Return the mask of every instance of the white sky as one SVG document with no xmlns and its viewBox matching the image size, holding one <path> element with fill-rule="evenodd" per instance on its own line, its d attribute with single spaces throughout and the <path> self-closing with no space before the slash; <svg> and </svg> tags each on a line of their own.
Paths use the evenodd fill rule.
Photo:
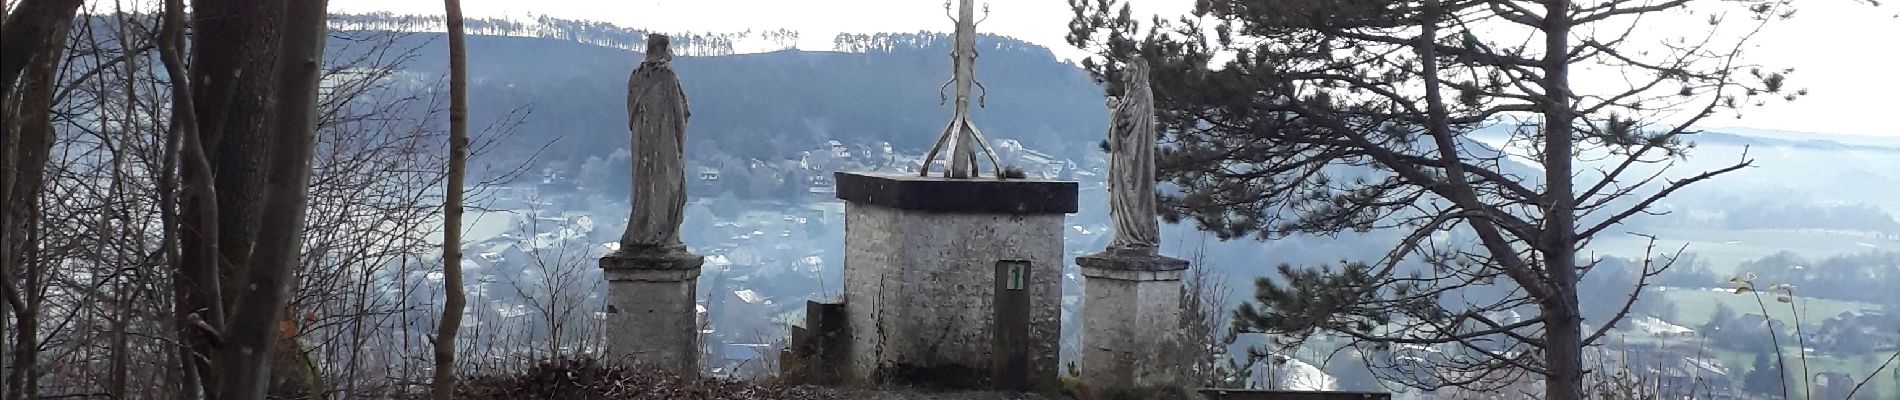
<svg viewBox="0 0 1900 400">
<path fill-rule="evenodd" d="M 1900 137 L 1900 127 L 1888 118 L 1900 111 L 1900 50 L 1900 5 L 1870 6 L 1851 0 L 1796 1 L 1799 12 L 1793 20 L 1774 23 L 1757 41 L 1751 57 L 1774 66 L 1795 67 L 1790 87 L 1810 89 L 1810 95 L 1797 101 L 1748 110 L 1742 120 L 1727 116 L 1706 122 L 1709 127 L 1739 127 L 1844 134 Z M 465 14 L 470 17 L 537 16 L 600 21 L 661 32 L 722 32 L 789 28 L 801 32 L 801 49 L 828 50 L 836 33 L 947 31 L 950 27 L 940 0 L 463 0 Z M 990 0 L 991 17 L 978 27 L 979 31 L 1010 36 L 1052 48 L 1059 57 L 1078 58 L 1085 54 L 1064 43 L 1071 12 L 1066 0 Z M 442 2 L 432 0 L 330 0 L 333 12 L 387 11 L 410 14 L 440 14 Z M 1131 0 L 1137 15 L 1159 14 L 1170 17 L 1187 13 L 1195 0 Z"/>
</svg>

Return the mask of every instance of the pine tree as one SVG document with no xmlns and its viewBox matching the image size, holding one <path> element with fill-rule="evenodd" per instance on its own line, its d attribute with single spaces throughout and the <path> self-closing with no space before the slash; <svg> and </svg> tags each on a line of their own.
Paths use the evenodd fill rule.
<svg viewBox="0 0 1900 400">
<path fill-rule="evenodd" d="M 1750 371 L 1744 377 L 1744 390 L 1749 393 L 1766 395 L 1782 393 L 1783 377 L 1779 369 L 1769 360 L 1768 352 L 1757 352 Z"/>
<path fill-rule="evenodd" d="M 1328 266 L 1280 266 L 1277 280 L 1260 280 L 1254 302 L 1238 310 L 1235 323 L 1244 331 L 1299 337 L 1330 332 L 1392 356 L 1368 362 L 1397 382 L 1425 389 L 1452 386 L 1481 391 L 1504 388 L 1525 377 L 1545 382 L 1544 399 L 1583 398 L 1584 352 L 1629 314 L 1642 287 L 1672 261 L 1667 255 L 1646 256 L 1636 284 L 1621 293 L 1580 293 L 1578 283 L 1598 262 L 1578 249 L 1679 189 L 1751 166 L 1746 156 L 1713 170 L 1653 176 L 1631 170 L 1665 169 L 1693 147 L 1685 140 L 1699 121 L 1771 98 L 1799 96 L 1784 90 L 1785 72 L 1736 66 L 1752 30 L 1791 11 L 1784 0 L 1747 1 L 1735 18 L 1717 18 L 1678 42 L 1650 26 L 1663 15 L 1691 13 L 1688 0 L 1633 7 L 1620 0 L 1198 1 L 1193 16 L 1170 21 L 1157 18 L 1145 33 L 1126 5 L 1114 0 L 1074 0 L 1069 43 L 1098 53 L 1083 62 L 1098 78 L 1117 74 L 1125 60 L 1137 53 L 1149 61 L 1162 141 L 1157 175 L 1180 189 L 1163 197 L 1165 219 L 1191 221 L 1226 240 L 1395 230 L 1397 238 L 1383 257 Z M 1622 75 L 1615 84 L 1572 82 L 1572 68 Z M 1617 310 L 1584 325 L 1580 298 Z M 1484 145 L 1473 137 L 1486 128 L 1510 137 L 1501 147 Z M 1610 155 L 1602 169 L 1576 165 L 1577 158 Z"/>
</svg>

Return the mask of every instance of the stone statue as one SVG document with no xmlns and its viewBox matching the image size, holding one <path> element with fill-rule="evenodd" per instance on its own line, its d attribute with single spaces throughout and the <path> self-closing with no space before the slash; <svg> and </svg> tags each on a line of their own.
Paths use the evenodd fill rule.
<svg viewBox="0 0 1900 400">
<path fill-rule="evenodd" d="M 672 66 L 668 35 L 649 34 L 645 59 L 631 74 L 628 85 L 628 106 L 632 160 L 631 211 L 626 230 L 620 242 L 622 253 L 684 251 L 684 246 L 679 235 L 685 201 L 683 158 L 684 135 L 690 113 L 685 95 Z"/>
<path fill-rule="evenodd" d="M 1149 81 L 1149 66 L 1143 58 L 1136 56 L 1128 62 L 1120 77 L 1125 91 L 1121 97 L 1108 99 L 1112 110 L 1109 137 L 1110 162 L 1109 169 L 1110 214 L 1114 224 L 1115 234 L 1108 250 L 1112 252 L 1139 252 L 1144 255 L 1154 255 L 1158 240 L 1158 224 L 1156 220 L 1155 166 L 1154 155 L 1157 143 L 1154 103 Z"/>
</svg>

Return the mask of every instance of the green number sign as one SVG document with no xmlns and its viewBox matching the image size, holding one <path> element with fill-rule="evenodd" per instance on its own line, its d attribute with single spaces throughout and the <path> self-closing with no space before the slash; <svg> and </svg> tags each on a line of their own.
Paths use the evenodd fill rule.
<svg viewBox="0 0 1900 400">
<path fill-rule="evenodd" d="M 1006 287 L 1009 290 L 1022 290 L 1024 286 L 1024 267 L 1026 263 L 1018 262 L 1009 263 L 1008 280 Z"/>
</svg>

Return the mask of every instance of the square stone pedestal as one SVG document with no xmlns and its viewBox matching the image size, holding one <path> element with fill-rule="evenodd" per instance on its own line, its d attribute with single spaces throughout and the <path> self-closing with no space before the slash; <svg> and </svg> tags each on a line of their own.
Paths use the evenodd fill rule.
<svg viewBox="0 0 1900 400">
<path fill-rule="evenodd" d="M 950 387 L 1022 388 L 1054 381 L 1058 367 L 1064 215 L 1076 211 L 1077 184 L 1071 182 L 983 178 L 960 179 L 837 172 L 837 197 L 846 201 L 844 295 L 849 335 L 846 380 L 874 384 L 910 384 Z"/>
<path fill-rule="evenodd" d="M 677 250 L 666 252 L 636 254 L 614 253 L 599 259 L 607 285 L 604 359 L 608 361 L 654 367 L 691 377 L 699 374 L 699 353 L 696 303 L 696 281 L 700 274 L 703 257 Z"/>
<path fill-rule="evenodd" d="M 1185 364 L 1192 353 L 1182 337 L 1180 292 L 1187 261 L 1153 254 L 1105 252 L 1076 258 L 1076 262 L 1085 278 L 1080 363 L 1082 382 L 1096 389 L 1149 388 L 1185 384 Z"/>
</svg>

